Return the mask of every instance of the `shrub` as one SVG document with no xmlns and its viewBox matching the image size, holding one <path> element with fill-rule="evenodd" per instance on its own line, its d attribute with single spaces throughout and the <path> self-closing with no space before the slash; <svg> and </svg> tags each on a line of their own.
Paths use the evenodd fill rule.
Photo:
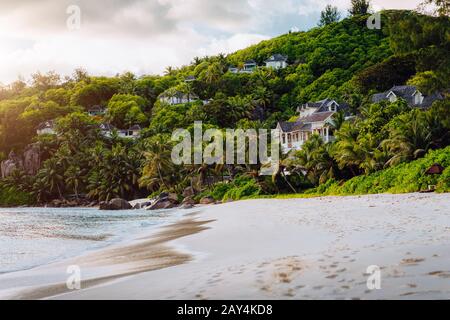
<svg viewBox="0 0 450 320">
<path fill-rule="evenodd" d="M 368 175 L 358 176 L 351 179 L 340 185 L 334 180 L 330 180 L 309 192 L 320 195 L 341 195 L 387 193 L 402 193 L 415 192 L 428 189 L 428 185 L 435 185 L 438 192 L 450 192 L 450 146 L 444 149 L 432 150 L 424 158 L 407 163 L 403 163 L 391 168 L 385 169 Z M 426 175 L 425 172 L 433 163 L 437 163 L 445 168 L 444 172 L 440 175 Z"/>
<path fill-rule="evenodd" d="M 28 193 L 21 191 L 14 187 L 8 187 L 0 185 L 0 206 L 5 207 L 17 206 L 26 205 L 32 205 L 34 202 L 34 198 Z"/>
</svg>

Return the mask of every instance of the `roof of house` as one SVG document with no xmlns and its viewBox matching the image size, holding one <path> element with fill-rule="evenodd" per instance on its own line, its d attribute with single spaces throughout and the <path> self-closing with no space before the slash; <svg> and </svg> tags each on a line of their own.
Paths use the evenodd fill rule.
<svg viewBox="0 0 450 320">
<path fill-rule="evenodd" d="M 131 131 L 140 131 L 141 129 L 142 128 L 138 125 L 136 124 L 132 126 L 128 129 Z"/>
<path fill-rule="evenodd" d="M 298 120 L 304 123 L 322 122 L 329 118 L 329 117 L 335 113 L 334 111 L 327 111 L 323 112 L 315 112 L 307 116 L 300 119 Z"/>
<path fill-rule="evenodd" d="M 178 91 L 174 93 L 174 94 L 166 92 L 161 94 L 160 97 L 161 98 L 170 98 L 174 97 L 175 98 L 179 98 L 181 99 L 188 96 L 188 94 L 191 100 L 195 100 L 198 99 L 198 96 L 192 93 L 191 94 L 185 93 L 181 91 Z"/>
<path fill-rule="evenodd" d="M 38 125 L 37 130 L 49 129 L 53 129 L 55 125 L 55 121 L 53 120 L 49 120 L 44 122 L 43 122 Z"/>
<path fill-rule="evenodd" d="M 424 98 L 421 104 L 417 105 L 415 102 L 414 95 L 418 90 L 416 86 L 404 85 L 400 86 L 393 86 L 392 88 L 385 92 L 374 94 L 371 99 L 373 103 L 378 103 L 382 101 L 387 100 L 390 93 L 394 93 L 396 96 L 406 100 L 407 103 L 412 106 L 416 106 L 426 108 L 432 105 L 434 101 L 443 99 L 443 96 L 438 92 L 428 95 L 424 95 L 423 94 Z"/>
<path fill-rule="evenodd" d="M 264 62 L 272 62 L 287 61 L 288 58 L 285 56 L 281 54 L 275 54 L 273 55 L 267 60 Z"/>
<path fill-rule="evenodd" d="M 372 98 L 372 102 L 377 103 L 382 101 L 386 99 L 386 93 L 382 92 L 384 93 L 378 93 L 373 95 Z"/>
<path fill-rule="evenodd" d="M 185 80 L 186 82 L 195 81 L 196 79 L 196 77 L 192 75 L 190 75 L 186 77 Z"/>
<path fill-rule="evenodd" d="M 89 111 L 103 111 L 104 109 L 102 106 L 98 105 L 93 105 L 95 106 L 91 106 L 88 110 Z"/>
<path fill-rule="evenodd" d="M 405 85 L 401 86 L 394 86 L 388 91 L 388 95 L 391 91 L 394 93 L 398 96 L 405 97 L 411 97 L 417 90 L 418 89 L 414 86 Z"/>
<path fill-rule="evenodd" d="M 312 126 L 311 123 L 305 123 L 302 118 L 297 121 L 295 122 L 279 122 L 280 127 L 283 132 L 303 131 L 310 131 L 312 130 Z"/>
<path fill-rule="evenodd" d="M 102 131 L 112 131 L 116 129 L 114 126 L 109 123 L 101 123 L 99 126 Z"/>
<path fill-rule="evenodd" d="M 245 61 L 244 65 L 246 65 L 255 64 L 256 66 L 256 61 L 252 59 Z"/>
<path fill-rule="evenodd" d="M 278 122 L 278 123 L 280 127 L 283 132 L 288 132 L 293 131 L 293 129 L 297 123 L 295 122 L 288 122 L 284 121 L 282 122 Z"/>
<path fill-rule="evenodd" d="M 420 107 L 425 108 L 427 108 L 431 106 L 435 101 L 439 100 L 443 100 L 444 98 L 442 94 L 438 92 L 433 93 L 433 94 L 425 96 L 423 101 Z"/>
<path fill-rule="evenodd" d="M 335 100 L 329 99 L 328 98 L 315 102 L 308 102 L 300 106 L 298 109 L 299 110 L 307 108 L 314 108 L 318 109 L 314 112 L 322 112 L 329 111 L 329 108 L 334 102 L 337 106 L 336 110 L 344 110 L 344 111 L 348 109 L 348 104 L 344 103 L 338 104 Z"/>
</svg>

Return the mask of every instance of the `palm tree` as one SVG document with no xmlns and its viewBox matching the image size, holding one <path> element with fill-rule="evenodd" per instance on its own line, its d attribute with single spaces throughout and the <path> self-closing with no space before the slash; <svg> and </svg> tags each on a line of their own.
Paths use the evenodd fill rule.
<svg viewBox="0 0 450 320">
<path fill-rule="evenodd" d="M 76 166 L 71 166 L 66 170 L 65 175 L 65 181 L 68 186 L 72 188 L 75 194 L 76 199 L 80 198 L 79 197 L 78 192 L 80 184 L 82 184 L 83 179 L 82 178 L 82 173 L 80 167 Z"/>
<path fill-rule="evenodd" d="M 428 125 L 424 114 L 419 110 L 415 109 L 410 113 L 399 116 L 397 126 L 390 128 L 390 137 L 382 142 L 388 149 L 391 155 L 386 164 L 392 166 L 402 162 L 416 159 L 424 156 L 431 147 L 433 142 L 431 130 Z"/>
<path fill-rule="evenodd" d="M 342 125 L 345 121 L 345 114 L 342 110 L 337 112 L 332 116 L 332 119 L 330 123 L 331 128 L 335 131 L 339 130 L 342 126 Z"/>
<path fill-rule="evenodd" d="M 60 164 L 56 158 L 50 158 L 44 162 L 42 169 L 38 172 L 37 179 L 40 182 L 36 186 L 44 187 L 48 188 L 49 193 L 51 194 L 56 190 L 60 199 L 64 198 L 61 190 L 62 184 L 64 180 L 63 176 L 60 171 Z"/>
<path fill-rule="evenodd" d="M 260 106 L 264 108 L 264 109 L 270 104 L 271 100 L 271 93 L 266 89 L 268 88 L 264 87 L 258 86 L 255 90 L 253 94 L 253 102 L 255 106 Z"/>
<path fill-rule="evenodd" d="M 293 192 L 293 193 L 297 193 L 297 191 L 292 185 L 289 181 L 286 175 L 285 171 L 288 167 L 292 167 L 293 163 L 291 158 L 290 158 L 289 154 L 290 153 L 286 154 L 281 153 L 280 158 L 280 160 L 278 164 L 277 169 L 272 175 L 272 182 L 276 184 L 277 177 L 282 176 L 285 182 Z M 271 165 L 270 163 L 267 165 Z"/>
<path fill-rule="evenodd" d="M 332 155 L 334 152 L 334 145 L 330 143 L 324 143 L 323 139 L 318 135 L 314 134 L 308 139 L 302 147 L 302 149 L 295 154 L 296 162 L 304 172 L 306 177 L 314 184 L 320 184 L 325 182 L 329 179 L 336 178 L 338 171 L 338 166 Z"/>
<path fill-rule="evenodd" d="M 227 104 L 230 106 L 227 109 L 228 117 L 229 115 L 232 120 L 230 121 L 234 123 L 241 119 L 250 117 L 254 107 L 250 102 L 250 99 L 247 97 L 235 96 L 233 97 L 229 97 L 227 100 Z"/>
<path fill-rule="evenodd" d="M 171 66 L 167 66 L 169 67 L 166 67 L 164 74 L 169 76 L 173 76 L 175 74 L 176 70 L 177 69 L 175 69 Z"/>
<path fill-rule="evenodd" d="M 351 171 L 353 176 L 358 175 L 359 168 L 362 161 L 364 161 L 365 156 L 364 151 L 361 147 L 358 141 L 359 134 L 359 130 L 357 126 L 350 122 L 345 122 L 341 127 L 341 129 L 336 132 L 336 138 L 337 138 L 334 156 L 338 164 L 340 169 L 347 168 Z"/>
<path fill-rule="evenodd" d="M 171 157 L 171 150 L 166 141 L 159 136 L 157 136 L 146 144 L 146 151 L 144 154 L 145 158 L 144 163 L 142 176 L 139 181 L 141 186 L 145 186 L 148 188 L 153 189 L 157 182 L 168 190 L 170 189 L 168 184 L 170 180 L 169 178 L 172 172 L 174 166 Z"/>
<path fill-rule="evenodd" d="M 222 65 L 218 62 L 214 62 L 210 64 L 206 70 L 205 75 L 205 79 L 206 83 L 210 84 L 215 83 L 220 79 L 223 73 L 223 69 Z"/>
</svg>

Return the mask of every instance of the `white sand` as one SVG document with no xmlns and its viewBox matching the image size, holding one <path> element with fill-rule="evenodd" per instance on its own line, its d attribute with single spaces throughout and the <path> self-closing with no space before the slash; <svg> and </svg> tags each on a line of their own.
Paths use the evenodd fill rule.
<svg viewBox="0 0 450 320">
<path fill-rule="evenodd" d="M 116 279 L 85 289 L 57 295 L 52 297 L 58 299 L 419 299 L 450 299 L 450 194 L 407 194 L 403 195 L 378 195 L 347 197 L 329 197 L 309 199 L 271 200 L 250 200 L 200 208 L 195 221 L 215 220 L 205 225 L 208 229 L 170 241 L 166 244 L 177 252 L 192 254 L 192 259 L 178 265 Z M 369 290 L 366 283 L 368 276 L 365 272 L 369 265 L 378 265 L 381 269 L 381 289 Z M 26 283 L 23 278 L 16 275 L 12 281 Z"/>
</svg>

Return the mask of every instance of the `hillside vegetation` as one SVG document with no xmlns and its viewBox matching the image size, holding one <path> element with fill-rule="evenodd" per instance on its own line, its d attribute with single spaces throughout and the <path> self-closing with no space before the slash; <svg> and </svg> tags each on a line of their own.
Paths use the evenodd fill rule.
<svg viewBox="0 0 450 320">
<path fill-rule="evenodd" d="M 450 76 L 450 21 L 448 17 L 431 17 L 408 11 L 385 11 L 382 16 L 382 30 L 369 30 L 366 25 L 367 15 L 357 15 L 305 32 L 289 33 L 228 55 L 197 58 L 189 65 L 178 68 L 168 67 L 163 76 L 148 75 L 140 77 L 127 73 L 111 77 L 92 76 L 78 68 L 72 76 L 64 79 L 53 72 L 32 74 L 31 85 L 19 80 L 0 90 L 0 160 L 5 159 L 12 150 L 19 154 L 29 143 L 39 143 L 42 153 L 42 165 L 36 177 L 28 177 L 21 172 L 2 180 L 0 186 L 12 186 L 39 203 L 70 196 L 86 195 L 95 202 L 118 197 L 130 199 L 166 190 L 181 193 L 186 186 L 194 186 L 202 195 L 217 191 L 217 197 L 236 199 L 254 194 L 273 194 L 297 192 L 332 181 L 346 180 L 421 158 L 429 151 L 446 147 L 449 143 L 449 102 L 447 98 L 426 111 L 410 109 L 404 102 L 370 104 L 371 93 L 388 89 L 393 85 L 409 83 L 417 86 L 425 93 L 448 90 Z M 258 177 L 259 165 L 238 165 L 220 166 L 206 165 L 176 166 L 170 161 L 171 135 L 176 128 L 192 128 L 194 121 L 201 120 L 207 128 L 275 128 L 276 122 L 291 119 L 298 104 L 329 97 L 349 104 L 355 118 L 352 122 L 335 120 L 337 142 L 326 144 L 315 137 L 293 159 L 283 159 L 283 166 L 295 174 L 286 177 L 281 171 L 273 177 Z M 227 70 L 230 65 L 241 66 L 249 58 L 261 63 L 274 53 L 287 54 L 289 66 L 281 71 L 261 67 L 252 73 L 232 73 Z M 98 127 L 100 123 L 110 123 L 121 130 L 137 124 L 143 128 L 139 140 L 103 136 Z M 157 97 L 174 97 L 178 91 L 199 99 L 188 103 L 169 105 Z M 36 135 L 37 125 L 48 120 L 55 120 L 58 135 Z M 107 109 L 104 115 L 90 116 L 85 113 L 95 105 Z M 225 176 L 232 177 L 231 184 L 215 186 Z M 192 83 L 184 81 L 190 76 L 196 77 Z"/>
</svg>

